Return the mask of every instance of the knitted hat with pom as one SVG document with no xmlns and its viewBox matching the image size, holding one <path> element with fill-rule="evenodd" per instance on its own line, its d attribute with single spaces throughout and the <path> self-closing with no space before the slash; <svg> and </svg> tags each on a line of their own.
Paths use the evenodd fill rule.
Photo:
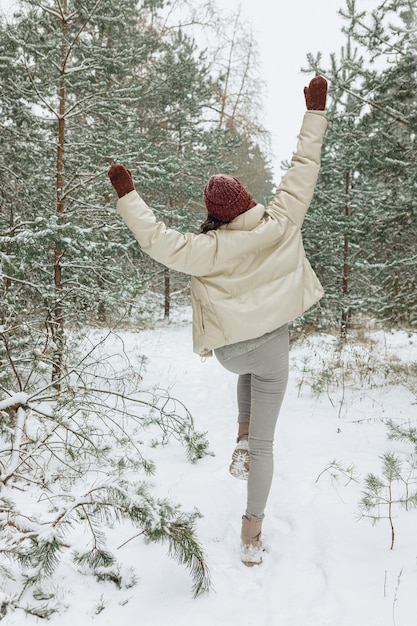
<svg viewBox="0 0 417 626">
<path fill-rule="evenodd" d="M 230 222 L 238 216 L 256 204 L 238 179 L 229 175 L 217 174 L 211 177 L 204 188 L 203 196 L 207 210 L 209 216 L 225 223 Z"/>
</svg>

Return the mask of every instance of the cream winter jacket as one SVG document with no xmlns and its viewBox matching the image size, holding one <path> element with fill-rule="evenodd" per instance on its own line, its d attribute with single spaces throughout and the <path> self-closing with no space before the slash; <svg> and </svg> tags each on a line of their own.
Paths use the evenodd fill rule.
<svg viewBox="0 0 417 626">
<path fill-rule="evenodd" d="M 287 171 L 277 189 L 274 199 L 266 208 L 260 204 L 240 215 L 232 222 L 206 234 L 184 234 L 166 227 L 164 223 L 157 221 L 152 211 L 134 190 L 117 201 L 117 209 L 143 249 L 148 255 L 170 268 L 191 275 L 191 289 L 193 316 L 193 348 L 196 353 L 206 357 L 217 347 L 261 336 L 298 317 L 321 298 L 324 290 L 306 258 L 301 235 L 301 227 L 312 198 L 320 166 L 321 144 L 327 124 L 323 111 L 306 111 L 301 129 L 297 150 Z"/>
</svg>

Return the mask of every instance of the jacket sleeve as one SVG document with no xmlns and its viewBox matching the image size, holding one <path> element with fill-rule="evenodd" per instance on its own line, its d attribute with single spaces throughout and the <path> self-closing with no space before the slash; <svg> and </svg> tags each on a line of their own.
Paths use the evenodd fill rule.
<svg viewBox="0 0 417 626">
<path fill-rule="evenodd" d="M 312 199 L 320 167 L 320 157 L 323 138 L 327 125 L 324 111 L 306 111 L 300 133 L 296 152 L 292 159 L 290 168 L 286 173 L 276 191 L 274 198 L 267 208 L 267 213 L 278 220 L 286 218 L 293 222 L 300 229 Z"/>
<path fill-rule="evenodd" d="M 157 220 L 153 212 L 146 204 L 136 191 L 132 191 L 117 201 L 117 210 L 133 234 L 143 250 L 152 258 L 170 268 L 190 275 L 199 276 L 207 274 L 213 265 L 217 249 L 217 239 L 209 233 L 196 235 L 191 233 L 184 234 L 169 228 L 162 222 Z"/>
</svg>

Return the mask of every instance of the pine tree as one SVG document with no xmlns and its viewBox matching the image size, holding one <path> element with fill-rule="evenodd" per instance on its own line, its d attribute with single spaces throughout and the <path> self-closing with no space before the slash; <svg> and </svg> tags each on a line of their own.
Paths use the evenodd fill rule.
<svg viewBox="0 0 417 626">
<path fill-rule="evenodd" d="M 319 314 L 318 325 L 339 325 L 341 337 L 345 337 L 352 316 L 363 312 L 363 294 L 367 291 L 366 278 L 363 274 L 364 253 L 360 234 L 367 219 L 363 198 L 368 193 L 366 181 L 363 177 L 363 167 L 367 158 L 366 137 L 360 126 L 361 103 L 356 99 L 353 90 L 363 61 L 349 37 L 338 58 L 333 53 L 331 76 L 338 76 L 340 82 L 330 80 L 328 116 L 329 123 L 322 152 L 320 176 L 315 194 L 304 223 L 304 238 L 307 254 L 325 289 L 325 294 L 319 308 L 307 315 L 308 320 Z M 319 72 L 320 56 L 316 59 L 309 55 L 310 69 Z M 340 83 L 345 87 L 341 91 Z"/>
<path fill-rule="evenodd" d="M 122 589 L 135 584 L 137 574 L 127 569 L 109 546 L 110 529 L 124 523 L 132 528 L 132 541 L 142 536 L 149 541 L 167 543 L 169 555 L 189 569 L 193 580 L 193 592 L 195 596 L 210 589 L 210 576 L 204 554 L 196 535 L 197 511 L 185 512 L 176 502 L 152 496 L 149 480 L 156 470 L 146 451 L 157 445 L 167 445 L 174 438 L 182 444 L 190 461 L 195 462 L 207 453 L 207 439 L 195 430 L 191 414 L 180 401 L 157 389 L 148 390 L 140 384 L 141 377 L 136 365 L 126 355 L 121 368 L 123 339 L 105 332 L 88 352 L 72 345 L 71 356 L 67 361 L 68 377 L 61 379 L 61 397 L 56 401 L 52 382 L 41 384 L 39 373 L 33 372 L 31 388 L 28 392 L 6 393 L 0 404 L 0 530 L 1 540 L 0 559 L 2 610 L 4 614 L 17 609 L 45 617 L 62 608 L 50 580 L 56 574 L 61 563 L 72 561 L 83 573 L 92 575 L 99 581 L 109 580 Z M 84 528 L 84 542 L 76 531 Z M 25 498 L 16 498 L 16 492 L 24 494 Z M 16 364 L 11 361 L 13 371 L 17 372 Z M 120 348 L 113 352 L 115 343 Z"/>
<path fill-rule="evenodd" d="M 347 39 L 346 51 L 338 59 L 333 55 L 330 69 L 322 68 L 321 58 L 309 57 L 310 67 L 330 78 L 332 105 L 330 112 L 330 125 L 323 154 L 323 169 L 312 211 L 306 222 L 306 230 L 314 222 L 317 234 L 321 231 L 340 242 L 338 261 L 328 253 L 326 241 L 321 239 L 315 255 L 317 268 L 324 267 L 323 276 L 328 296 L 323 303 L 333 317 L 340 305 L 337 295 L 340 291 L 340 268 L 343 260 L 342 298 L 345 302 L 342 307 L 345 317 L 351 314 L 373 316 L 392 323 L 415 324 L 415 243 L 417 236 L 414 221 L 416 172 L 415 149 L 416 106 L 415 9 L 407 2 L 384 3 L 370 15 L 358 9 L 356 0 L 348 0 L 342 14 L 346 21 L 345 31 Z M 327 208 L 338 205 L 337 215 L 342 215 L 344 204 L 346 209 L 342 225 Z M 343 203 L 341 168 L 345 168 L 347 204 Z M 323 207 L 322 212 L 313 209 L 319 202 Z M 392 18 L 396 20 L 394 27 L 391 23 Z"/>
<path fill-rule="evenodd" d="M 375 294 L 377 316 L 392 323 L 417 324 L 417 316 L 415 247 L 417 239 L 416 217 L 417 164 L 415 146 L 415 136 L 417 129 L 417 61 L 415 50 L 417 35 L 417 10 L 408 2 L 395 2 L 391 6 L 379 9 L 374 13 L 371 27 L 363 32 L 360 27 L 356 35 L 359 41 L 380 50 L 380 55 L 386 54 L 387 66 L 375 80 L 372 72 L 365 76 L 365 88 L 372 91 L 371 102 L 375 105 L 363 117 L 363 128 L 367 135 L 370 156 L 368 164 L 368 176 L 373 178 L 376 193 L 372 221 L 367 231 L 367 239 L 372 243 L 368 261 L 372 280 L 378 287 Z M 391 27 L 390 23 L 393 16 L 400 18 L 397 25 Z"/>
<path fill-rule="evenodd" d="M 107 142 L 101 142 L 109 125 L 111 111 L 126 94 L 123 84 L 116 90 L 111 83 L 112 71 L 117 72 L 118 80 L 125 80 L 114 60 L 122 55 L 112 46 L 107 56 L 103 53 L 111 40 L 108 27 L 106 32 L 108 39 L 104 41 L 102 23 L 122 27 L 115 11 L 98 19 L 96 3 L 29 3 L 4 30 L 4 46 L 14 52 L 2 62 L 14 69 L 6 74 L 17 102 L 28 103 L 26 110 L 27 125 L 33 129 L 27 135 L 18 118 L 9 116 L 10 132 L 20 139 L 20 150 L 14 152 L 13 166 L 20 171 L 26 194 L 21 198 L 15 197 L 19 207 L 18 220 L 12 202 L 4 207 L 4 224 L 12 223 L 8 239 L 10 286 L 14 288 L 11 298 L 16 297 L 16 291 L 35 310 L 39 325 L 49 333 L 33 343 L 44 343 L 43 350 L 48 350 L 54 379 L 58 380 L 62 372 L 62 356 L 64 348 L 64 322 L 82 321 L 89 310 L 101 303 L 104 285 L 118 284 L 120 268 L 110 261 L 117 252 L 117 245 L 110 244 L 108 235 L 115 227 L 115 218 L 98 210 L 90 189 L 96 179 L 103 176 L 108 164 Z M 126 1 L 123 8 L 129 23 L 134 23 L 133 12 L 134 3 Z M 130 34 L 131 57 L 134 49 L 132 40 L 137 31 L 132 28 Z M 132 61 L 139 63 L 136 52 Z M 103 9 L 112 8 L 110 2 Z"/>
</svg>

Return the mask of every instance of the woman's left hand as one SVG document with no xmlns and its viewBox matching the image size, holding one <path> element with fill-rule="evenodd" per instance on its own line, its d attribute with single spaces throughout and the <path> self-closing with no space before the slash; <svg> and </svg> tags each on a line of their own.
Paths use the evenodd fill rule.
<svg viewBox="0 0 417 626">
<path fill-rule="evenodd" d="M 317 76 L 310 81 L 309 86 L 304 88 L 304 93 L 306 104 L 307 110 L 325 110 L 326 105 L 327 91 L 328 87 L 327 80 L 322 76 Z"/>
</svg>

